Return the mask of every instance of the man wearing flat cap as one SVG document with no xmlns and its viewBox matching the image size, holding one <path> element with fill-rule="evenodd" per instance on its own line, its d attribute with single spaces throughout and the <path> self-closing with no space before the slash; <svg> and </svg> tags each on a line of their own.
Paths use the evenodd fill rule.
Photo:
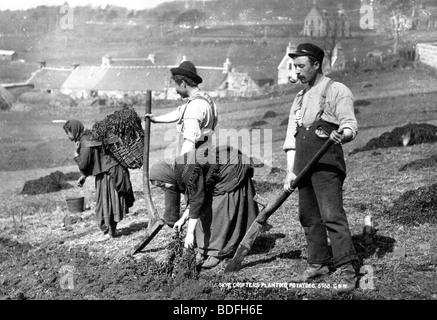
<svg viewBox="0 0 437 320">
<path fill-rule="evenodd" d="M 183 136 L 183 141 L 181 151 L 181 155 L 193 150 L 211 143 L 211 137 L 215 129 L 218 118 L 217 108 L 212 98 L 198 87 L 203 81 L 201 77 L 197 74 L 197 70 L 193 63 L 189 61 L 184 61 L 178 67 L 172 68 L 170 70 L 176 91 L 182 98 L 187 100 L 185 104 L 179 107 L 174 111 L 167 114 L 155 117 L 153 114 L 146 114 L 145 117 L 149 117 L 153 123 L 169 123 L 176 122 L 178 132 Z"/>
<path fill-rule="evenodd" d="M 298 205 L 299 218 L 304 230 L 307 242 L 307 257 L 308 267 L 303 273 L 290 280 L 296 282 L 308 282 L 319 277 L 325 276 L 333 269 L 341 278 L 336 290 L 340 293 L 355 290 L 357 279 L 354 265 L 358 259 L 352 240 L 347 218 L 343 206 L 343 185 L 346 175 L 346 169 L 342 144 L 352 141 L 356 137 L 358 130 L 353 104 L 353 94 L 344 84 L 333 81 L 324 75 L 322 69 L 324 50 L 311 43 L 299 44 L 295 52 L 289 54 L 293 61 L 298 79 L 307 86 L 297 94 L 291 108 L 286 137 L 283 148 L 287 156 L 287 174 L 284 184 L 284 190 L 292 191 L 291 185 L 296 176 L 330 137 L 335 142 L 299 184 Z M 330 241 L 329 249 L 328 236 Z"/>
</svg>

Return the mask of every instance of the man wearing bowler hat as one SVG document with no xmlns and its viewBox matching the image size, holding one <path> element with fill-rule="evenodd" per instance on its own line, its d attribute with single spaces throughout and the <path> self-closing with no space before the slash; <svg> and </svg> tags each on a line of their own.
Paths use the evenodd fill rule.
<svg viewBox="0 0 437 320">
<path fill-rule="evenodd" d="M 216 126 L 218 118 L 217 109 L 213 99 L 205 92 L 199 89 L 198 85 L 202 83 L 202 78 L 197 74 L 197 70 L 193 63 L 189 61 L 184 61 L 177 67 L 171 69 L 172 79 L 174 83 L 176 91 L 183 99 L 188 99 L 184 105 L 180 106 L 174 111 L 167 114 L 155 117 L 153 114 L 146 114 L 145 117 L 149 117 L 153 123 L 169 123 L 176 122 L 178 132 L 183 136 L 183 141 L 181 151 L 181 155 L 198 148 L 203 145 L 207 145 L 211 143 L 211 137 Z"/>
<path fill-rule="evenodd" d="M 217 108 L 212 98 L 197 86 L 203 82 L 201 77 L 197 74 L 197 70 L 193 63 L 189 61 L 183 61 L 178 67 L 172 68 L 170 70 L 176 91 L 183 99 L 187 99 L 186 103 L 180 106 L 175 110 L 169 113 L 156 117 L 152 114 L 146 114 L 145 117 L 149 117 L 153 123 L 171 123 L 176 122 L 177 129 L 183 139 L 180 155 L 187 154 L 193 150 L 203 150 L 212 144 L 212 138 L 218 119 Z M 164 220 L 169 226 L 173 226 L 175 222 L 179 220 L 180 216 L 180 191 L 167 188 L 165 192 L 165 204 Z"/>
<path fill-rule="evenodd" d="M 290 280 L 296 282 L 308 282 L 316 278 L 327 275 L 332 269 L 336 269 L 335 275 L 339 275 L 339 281 L 335 287 L 339 293 L 355 290 L 357 279 L 354 265 L 358 259 L 353 243 L 346 215 L 343 206 L 343 185 L 346 175 L 346 169 L 342 144 L 352 141 L 356 137 L 358 130 L 353 104 L 353 94 L 344 84 L 333 81 L 324 75 L 322 69 L 324 51 L 312 43 L 299 44 L 295 52 L 289 54 L 293 61 L 298 79 L 307 86 L 297 94 L 291 108 L 286 137 L 283 147 L 287 157 L 287 174 L 284 183 L 284 190 L 292 191 L 291 185 L 296 176 L 330 137 L 335 142 L 299 184 L 298 205 L 299 218 L 307 239 L 307 269 Z"/>
</svg>

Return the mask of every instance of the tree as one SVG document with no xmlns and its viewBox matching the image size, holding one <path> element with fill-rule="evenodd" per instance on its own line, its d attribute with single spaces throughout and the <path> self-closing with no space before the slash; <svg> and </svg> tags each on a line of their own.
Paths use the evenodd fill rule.
<svg viewBox="0 0 437 320">
<path fill-rule="evenodd" d="M 192 9 L 194 10 L 189 10 L 182 13 L 178 16 L 174 22 L 175 25 L 188 24 L 192 29 L 194 33 L 194 28 L 199 22 L 204 20 L 205 16 L 205 13 L 197 9 Z"/>
<path fill-rule="evenodd" d="M 350 32 L 348 27 L 347 22 L 346 16 L 342 15 L 341 12 L 337 12 L 335 15 L 327 19 L 326 20 L 326 33 L 324 37 L 324 42 L 325 54 L 326 58 L 329 62 L 330 66 L 337 46 L 346 36 L 350 36 Z"/>
<path fill-rule="evenodd" d="M 107 18 L 108 21 L 112 21 L 118 18 L 118 14 L 117 10 L 113 9 L 111 9 L 107 14 L 106 18 Z"/>
<path fill-rule="evenodd" d="M 153 16 L 156 21 L 160 31 L 161 37 L 165 36 L 164 35 L 164 31 L 162 31 L 172 25 L 175 20 L 180 14 L 181 13 L 177 10 L 171 10 L 169 11 L 165 11 L 160 14 L 157 11 Z"/>
<path fill-rule="evenodd" d="M 398 47 L 401 36 L 408 30 L 412 28 L 413 26 L 407 17 L 413 17 L 416 10 L 421 10 L 423 6 L 422 0 L 378 0 L 378 4 L 387 12 L 387 16 L 389 20 L 389 25 L 392 29 L 394 34 L 395 41 L 393 47 L 393 53 L 396 54 L 398 50 Z"/>
</svg>

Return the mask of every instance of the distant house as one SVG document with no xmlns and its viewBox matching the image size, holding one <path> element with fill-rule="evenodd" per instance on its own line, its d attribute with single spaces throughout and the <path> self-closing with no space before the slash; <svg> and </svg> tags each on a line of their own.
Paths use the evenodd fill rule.
<svg viewBox="0 0 437 320">
<path fill-rule="evenodd" d="M 0 50 L 0 61 L 11 61 L 18 60 L 18 54 L 15 52 L 17 51 L 5 50 Z"/>
<path fill-rule="evenodd" d="M 60 92 L 74 98 L 85 99 L 92 97 L 103 96 L 117 98 L 122 98 L 126 96 L 141 96 L 151 89 L 153 98 L 159 100 L 175 100 L 180 98 L 170 80 L 171 76 L 170 69 L 178 65 L 154 65 L 154 56 L 149 55 L 148 59 L 113 59 L 110 55 L 105 55 L 100 66 L 81 66 L 76 63 L 72 69 L 52 68 L 47 68 L 44 62 L 40 62 L 42 67 L 33 74 L 27 83 L 32 83 L 37 90 L 43 90 L 49 92 Z M 222 67 L 196 66 L 198 73 L 204 81 L 198 86 L 213 97 L 242 96 L 254 96 L 260 94 L 264 88 L 274 84 L 274 79 L 255 71 L 241 72 L 232 67 L 231 63 L 228 58 Z M 141 65 L 136 64 L 132 65 L 135 60 Z M 185 55 L 182 60 L 186 60 Z"/>
<path fill-rule="evenodd" d="M 120 98 L 126 95 L 140 95 L 145 94 L 148 90 L 152 90 L 154 99 L 175 99 L 177 95 L 169 89 L 170 79 L 169 67 L 119 67 L 85 66 L 76 68 L 62 85 L 61 92 L 77 98 L 85 98 L 105 95 L 109 97 L 113 97 Z"/>
<path fill-rule="evenodd" d="M 335 9 L 329 8 L 320 9 L 315 2 L 314 5 L 310 11 L 305 18 L 304 23 L 302 34 L 307 37 L 323 37 L 328 36 L 334 33 L 341 37 L 350 37 L 350 23 L 341 5 Z"/>
<path fill-rule="evenodd" d="M 219 85 L 216 90 L 221 97 L 251 97 L 259 95 L 263 92 L 265 88 L 274 85 L 274 79 L 256 70 L 244 71 L 239 70 L 233 67 L 228 57 L 222 69 L 222 76 Z M 220 79 L 219 75 L 216 79 Z"/>
<path fill-rule="evenodd" d="M 102 59 L 102 65 L 121 66 L 140 66 L 145 67 L 154 66 L 156 61 L 156 58 L 154 54 L 149 54 L 147 58 L 113 58 L 109 55 L 105 55 Z"/>
<path fill-rule="evenodd" d="M 418 60 L 419 61 L 424 64 L 429 66 L 437 70 L 437 42 L 433 42 L 429 43 L 418 43 L 416 46 L 416 56 Z"/>
<path fill-rule="evenodd" d="M 75 98 L 88 98 L 93 95 L 93 91 L 97 84 L 103 77 L 107 70 L 99 66 L 92 66 L 90 67 L 84 66 L 75 69 L 61 86 L 61 92 L 65 94 L 69 95 Z"/>
<path fill-rule="evenodd" d="M 298 48 L 297 47 L 294 43 L 290 42 L 289 43 L 286 49 L 286 52 L 278 67 L 278 75 L 277 84 L 281 85 L 282 84 L 287 84 L 289 83 L 289 79 L 292 75 L 294 73 L 294 69 L 293 60 L 288 54 L 296 50 Z"/>
<path fill-rule="evenodd" d="M 418 9 L 414 8 L 411 11 L 404 15 L 398 16 L 394 16 L 390 17 L 390 22 L 393 28 L 397 28 L 400 24 L 405 30 L 414 30 L 418 29 L 422 30 L 437 29 L 437 6 L 428 6 L 425 8 Z"/>
<path fill-rule="evenodd" d="M 337 43 L 333 50 L 331 59 L 329 59 L 328 55 L 325 51 L 325 58 L 322 65 L 324 74 L 328 74 L 332 72 L 344 70 L 346 67 L 346 58 L 345 58 L 343 49 L 341 43 Z"/>
<path fill-rule="evenodd" d="M 13 102 L 15 102 L 16 99 L 13 94 L 12 94 L 2 85 L 0 85 L 0 110 L 9 110 Z"/>
<path fill-rule="evenodd" d="M 255 82 L 258 87 L 258 88 L 262 90 L 264 88 L 269 87 L 275 84 L 275 80 L 271 77 L 258 70 L 251 70 L 249 71 L 248 72 L 248 76 Z"/>
<path fill-rule="evenodd" d="M 199 87 L 199 88 L 203 90 L 213 97 L 218 97 L 222 98 L 227 96 L 227 90 L 223 84 L 225 83 L 228 75 L 228 70 L 224 69 L 226 68 L 219 67 L 197 66 L 196 68 L 199 75 L 203 80 Z"/>
<path fill-rule="evenodd" d="M 247 72 L 238 72 L 234 71 L 229 73 L 228 73 L 226 78 L 220 88 L 225 91 L 227 96 L 242 97 L 251 97 L 255 95 L 260 92 L 260 88 L 256 82 L 251 78 Z"/>
<path fill-rule="evenodd" d="M 66 81 L 73 71 L 73 69 L 61 68 L 56 68 L 42 67 L 33 73 L 29 79 L 27 80 L 27 84 L 32 84 L 35 90 L 45 91 L 51 93 L 55 94 L 60 92 L 62 84 Z"/>
</svg>

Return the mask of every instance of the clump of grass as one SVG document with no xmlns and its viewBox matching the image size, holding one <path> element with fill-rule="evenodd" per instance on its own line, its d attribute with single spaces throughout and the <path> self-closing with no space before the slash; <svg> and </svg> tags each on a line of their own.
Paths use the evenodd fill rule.
<svg viewBox="0 0 437 320">
<path fill-rule="evenodd" d="M 194 279 L 198 277 L 198 269 L 196 265 L 195 253 L 194 250 L 188 250 L 184 248 L 184 236 L 180 232 L 176 232 L 173 236 L 171 242 L 167 246 L 167 250 L 168 252 L 164 264 L 164 269 L 166 274 L 174 278 L 182 281 L 186 279 Z"/>
<path fill-rule="evenodd" d="M 273 118 L 277 117 L 277 113 L 273 111 L 269 110 L 271 111 L 268 111 L 264 114 L 263 119 L 272 118 Z"/>
<path fill-rule="evenodd" d="M 21 194 L 33 195 L 40 194 L 55 192 L 66 189 L 70 189 L 74 187 L 65 181 L 65 176 L 61 171 L 56 171 L 45 177 L 38 178 L 40 179 L 26 181 L 21 192 Z"/>
<path fill-rule="evenodd" d="M 11 216 L 13 224 L 13 228 L 15 232 L 19 232 L 18 233 L 22 231 L 24 227 L 23 222 L 23 217 L 26 213 L 26 210 L 22 207 L 14 207 L 14 208 L 6 204 L 5 208 L 6 212 Z"/>
<path fill-rule="evenodd" d="M 413 170 L 418 170 L 423 168 L 427 168 L 437 166 L 437 155 L 434 155 L 428 158 L 422 159 L 421 159 L 414 161 L 403 166 L 398 170 L 400 171 Z"/>
<path fill-rule="evenodd" d="M 252 128 L 254 128 L 268 124 L 269 123 L 263 120 L 259 120 L 254 122 L 251 125 Z"/>
<path fill-rule="evenodd" d="M 387 213 L 388 217 L 393 221 L 407 225 L 428 223 L 437 224 L 437 183 L 429 187 L 421 187 L 415 190 L 409 190 L 394 201 L 394 205 Z"/>
<path fill-rule="evenodd" d="M 351 152 L 351 156 L 352 155 L 361 151 L 373 150 L 380 148 L 387 148 L 401 146 L 414 145 L 426 143 L 432 143 L 437 142 L 437 127 L 433 125 L 424 123 L 418 124 L 409 124 L 402 127 L 397 127 L 392 131 L 383 133 L 380 137 L 372 139 L 367 143 L 364 147 L 355 149 Z"/>
</svg>

